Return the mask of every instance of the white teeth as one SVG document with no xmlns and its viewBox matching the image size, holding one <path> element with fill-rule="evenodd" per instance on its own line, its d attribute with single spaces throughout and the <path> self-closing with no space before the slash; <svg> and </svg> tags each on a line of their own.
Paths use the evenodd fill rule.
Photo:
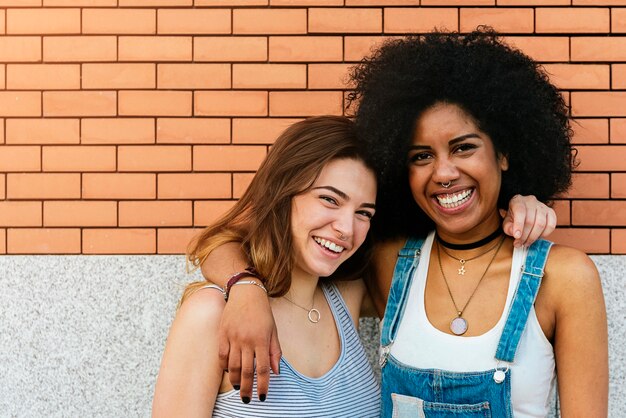
<svg viewBox="0 0 626 418">
<path fill-rule="evenodd" d="M 318 237 L 314 237 L 314 240 L 320 245 L 330 250 L 331 251 L 338 253 L 342 252 L 345 248 L 336 244 L 332 242 Z"/>
<path fill-rule="evenodd" d="M 461 205 L 467 201 L 473 192 L 473 189 L 468 189 L 456 194 L 438 195 L 436 197 L 440 205 L 446 208 L 452 208 L 457 207 Z"/>
</svg>

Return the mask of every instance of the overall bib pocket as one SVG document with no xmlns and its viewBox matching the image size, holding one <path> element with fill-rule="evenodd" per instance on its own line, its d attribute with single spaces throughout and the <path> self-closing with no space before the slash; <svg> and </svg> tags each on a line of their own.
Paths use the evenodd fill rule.
<svg viewBox="0 0 626 418">
<path fill-rule="evenodd" d="M 486 401 L 474 404 L 454 404 L 425 401 L 419 398 L 393 393 L 391 394 L 393 406 L 392 418 L 476 418 L 480 417 L 485 418 L 491 418 L 491 411 L 489 402 Z"/>
</svg>

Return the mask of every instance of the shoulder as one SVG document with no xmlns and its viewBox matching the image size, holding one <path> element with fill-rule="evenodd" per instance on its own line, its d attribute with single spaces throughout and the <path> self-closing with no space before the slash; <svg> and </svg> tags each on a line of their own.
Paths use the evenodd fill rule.
<svg viewBox="0 0 626 418">
<path fill-rule="evenodd" d="M 367 291 L 364 281 L 361 278 L 356 280 L 346 280 L 333 282 L 339 291 L 340 295 L 355 321 L 358 321 L 363 301 Z"/>
<path fill-rule="evenodd" d="M 192 332 L 200 331 L 201 334 L 205 334 L 209 330 L 217 328 L 225 305 L 225 302 L 222 293 L 213 288 L 200 288 L 187 297 L 179 308 L 174 321 L 174 325 Z"/>
</svg>

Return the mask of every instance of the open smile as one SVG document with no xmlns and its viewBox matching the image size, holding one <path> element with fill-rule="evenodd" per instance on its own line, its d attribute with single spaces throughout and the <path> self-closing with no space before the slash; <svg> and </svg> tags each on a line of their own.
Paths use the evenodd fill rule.
<svg viewBox="0 0 626 418">
<path fill-rule="evenodd" d="M 474 190 L 475 189 L 471 188 L 452 193 L 446 194 L 439 194 L 435 196 L 438 203 L 442 208 L 449 209 L 453 209 L 458 207 L 464 204 L 469 201 L 473 194 Z"/>
<path fill-rule="evenodd" d="M 342 253 L 345 249 L 344 247 L 336 244 L 335 243 L 325 239 L 318 237 L 313 237 L 314 241 L 319 245 L 324 248 L 332 252 L 337 254 Z"/>
</svg>

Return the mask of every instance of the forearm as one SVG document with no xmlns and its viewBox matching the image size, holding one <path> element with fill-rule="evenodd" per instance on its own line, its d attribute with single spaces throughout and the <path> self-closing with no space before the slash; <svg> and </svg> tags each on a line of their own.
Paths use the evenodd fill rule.
<svg viewBox="0 0 626 418">
<path fill-rule="evenodd" d="M 241 247 L 241 244 L 237 242 L 231 242 L 219 246 L 210 253 L 204 261 L 201 267 L 202 274 L 208 280 L 222 287 L 226 285 L 229 277 L 238 272 L 240 272 L 250 265 L 250 263 Z"/>
</svg>

